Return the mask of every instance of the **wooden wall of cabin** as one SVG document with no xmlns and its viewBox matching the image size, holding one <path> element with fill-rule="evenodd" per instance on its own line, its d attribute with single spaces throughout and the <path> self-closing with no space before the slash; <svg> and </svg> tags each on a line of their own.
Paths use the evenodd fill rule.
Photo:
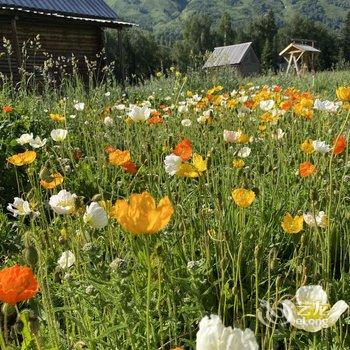
<svg viewBox="0 0 350 350">
<path fill-rule="evenodd" d="M 24 46 L 26 49 L 21 54 L 21 58 L 22 64 L 26 71 L 33 72 L 34 67 L 43 67 L 44 62 L 51 55 L 56 63 L 62 66 L 65 64 L 62 58 L 71 59 L 73 53 L 78 62 L 78 71 L 86 77 L 87 70 L 87 66 L 85 62 L 85 56 L 90 61 L 95 61 L 99 64 L 101 64 L 97 56 L 103 48 L 103 30 L 98 26 L 69 20 L 46 17 L 26 16 L 18 16 L 16 23 L 19 45 L 22 51 Z M 7 38 L 11 41 L 13 54 L 9 60 L 2 44 L 0 48 L 0 72 L 9 75 L 11 71 L 15 80 L 18 80 L 17 57 L 14 43 L 15 39 L 11 23 L 12 17 L 0 14 L 0 38 Z M 38 51 L 31 47 L 30 43 L 39 34 L 41 47 Z M 71 64 L 66 65 L 67 74 L 71 74 Z M 58 74 L 59 70 L 57 67 L 52 69 L 52 73 Z M 40 70 L 36 69 L 36 76 L 41 75 Z"/>
</svg>

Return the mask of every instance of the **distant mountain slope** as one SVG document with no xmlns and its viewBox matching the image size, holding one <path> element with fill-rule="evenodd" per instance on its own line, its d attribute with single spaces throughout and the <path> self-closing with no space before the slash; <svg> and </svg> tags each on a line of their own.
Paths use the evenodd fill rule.
<svg viewBox="0 0 350 350">
<path fill-rule="evenodd" d="M 235 24 L 238 26 L 249 23 L 249 20 L 267 12 L 271 7 L 275 12 L 278 21 L 292 16 L 296 13 L 320 22 L 332 29 L 339 29 L 348 11 L 350 11 L 350 0 L 106 0 L 122 19 L 133 21 L 137 23 L 142 27 L 151 30 L 159 37 L 168 37 L 177 36 L 181 31 L 183 20 L 190 17 L 192 13 L 206 13 L 216 22 L 224 12 L 230 13 Z"/>
</svg>

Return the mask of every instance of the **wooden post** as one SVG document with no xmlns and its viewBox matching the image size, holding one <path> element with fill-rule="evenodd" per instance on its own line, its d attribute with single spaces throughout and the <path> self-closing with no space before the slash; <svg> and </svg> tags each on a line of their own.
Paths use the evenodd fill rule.
<svg viewBox="0 0 350 350">
<path fill-rule="evenodd" d="M 21 48 L 20 50 L 18 35 L 17 26 L 17 22 L 18 18 L 17 16 L 11 19 L 12 34 L 12 38 L 14 46 L 14 51 L 16 58 L 17 63 L 17 67 L 20 68 L 21 67 L 23 62 L 22 61 Z"/>
<path fill-rule="evenodd" d="M 291 67 L 292 62 L 293 54 L 290 54 L 290 57 L 288 61 L 288 66 L 287 67 L 286 74 L 288 74 Z"/>
<path fill-rule="evenodd" d="M 298 77 L 300 75 L 300 71 L 299 69 L 297 60 L 295 56 L 294 55 L 293 53 L 293 57 L 292 55 L 294 64 Z"/>
<path fill-rule="evenodd" d="M 125 87 L 125 77 L 124 62 L 123 43 L 123 38 L 122 27 L 118 29 L 118 53 L 119 59 L 120 75 L 122 88 L 124 91 Z"/>
</svg>

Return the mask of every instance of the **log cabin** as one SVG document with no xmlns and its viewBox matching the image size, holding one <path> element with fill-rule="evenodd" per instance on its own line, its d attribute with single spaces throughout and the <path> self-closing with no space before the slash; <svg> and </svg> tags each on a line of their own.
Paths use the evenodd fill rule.
<svg viewBox="0 0 350 350">
<path fill-rule="evenodd" d="M 74 57 L 77 71 L 83 75 L 87 74 L 87 61 L 96 62 L 105 45 L 104 34 L 104 28 L 113 28 L 118 30 L 118 35 L 120 55 L 122 58 L 122 30 L 135 24 L 117 20 L 117 14 L 102 0 L 0 0 L 0 49 L 0 75 L 9 76 L 15 81 L 19 81 L 21 69 L 36 74 L 40 74 L 40 70 L 51 58 L 51 63 L 59 61 L 63 66 Z"/>
</svg>

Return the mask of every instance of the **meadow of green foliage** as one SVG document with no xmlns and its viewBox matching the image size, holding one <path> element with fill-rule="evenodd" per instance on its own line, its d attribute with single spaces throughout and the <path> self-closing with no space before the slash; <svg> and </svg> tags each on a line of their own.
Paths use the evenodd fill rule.
<svg viewBox="0 0 350 350">
<path fill-rule="evenodd" d="M 333 326 L 314 333 L 293 327 L 283 316 L 281 302 L 294 299 L 297 288 L 307 285 L 320 285 L 327 293 L 330 306 L 341 300 L 350 303 L 350 163 L 348 146 L 336 155 L 333 147 L 339 134 L 348 141 L 350 136 L 349 107 L 347 103 L 335 104 L 336 112 L 314 108 L 315 101 L 337 101 L 336 88 L 350 85 L 350 71 L 328 72 L 300 77 L 274 75 L 242 80 L 231 76 L 228 72 L 183 74 L 174 71 L 137 86 L 127 86 L 125 92 L 111 80 L 96 86 L 85 87 L 78 80 L 64 79 L 59 86 L 34 89 L 4 83 L 0 90 L 0 106 L 6 107 L 0 113 L 0 268 L 10 267 L 16 263 L 31 267 L 39 283 L 40 290 L 32 299 L 18 303 L 16 307 L 3 304 L 0 319 L 0 348 L 5 349 L 190 349 L 195 348 L 198 323 L 205 315 L 218 314 L 226 326 L 251 329 L 255 334 L 260 349 L 350 349 L 349 312 L 345 311 Z M 109 213 L 115 201 L 148 191 L 157 201 L 168 195 L 174 212 L 166 228 L 152 235 L 132 235 Z M 190 140 L 192 150 L 207 162 L 206 169 L 192 177 L 169 175 L 165 170 L 164 161 L 184 139 Z M 298 233 L 287 232 L 281 225 L 287 213 L 303 218 L 303 214 L 315 215 L 322 210 L 327 218 L 321 226 L 304 223 Z M 49 199 L 63 189 L 76 194 L 74 211 L 62 215 L 52 210 Z M 108 214 L 108 224 L 100 229 L 92 227 L 84 217 L 85 209 L 93 202 L 98 202 Z M 117 149 L 130 152 L 135 172 L 110 163 L 109 154 Z M 250 189 L 256 197 L 249 207 L 243 209 L 232 199 L 232 191 L 238 188 Z M 7 208 L 16 196 L 28 202 L 30 209 L 26 215 L 13 216 Z M 26 150 L 35 151 L 36 159 L 28 165 L 18 166 L 11 164 L 10 157 Z M 128 116 L 134 104 L 151 108 L 151 119 L 135 122 Z M 48 141 L 37 149 L 16 141 L 21 135 L 30 133 Z M 306 140 L 321 140 L 331 147 L 327 152 L 303 152 Z M 41 182 L 57 172 L 63 176 L 63 182 L 53 189 L 45 189 Z M 223 130 L 235 131 L 247 136 L 240 141 L 224 140 Z M 50 135 L 53 129 L 68 130 L 67 137 L 56 143 Z M 311 162 L 316 170 L 305 177 L 300 176 L 300 164 Z M 59 261 L 64 251 L 74 254 L 75 261 L 70 264 Z M 273 101 L 277 112 L 262 109 L 260 101 Z M 250 149 L 250 154 L 241 151 L 245 147 Z M 205 349 L 229 349 L 209 346 Z"/>
</svg>

